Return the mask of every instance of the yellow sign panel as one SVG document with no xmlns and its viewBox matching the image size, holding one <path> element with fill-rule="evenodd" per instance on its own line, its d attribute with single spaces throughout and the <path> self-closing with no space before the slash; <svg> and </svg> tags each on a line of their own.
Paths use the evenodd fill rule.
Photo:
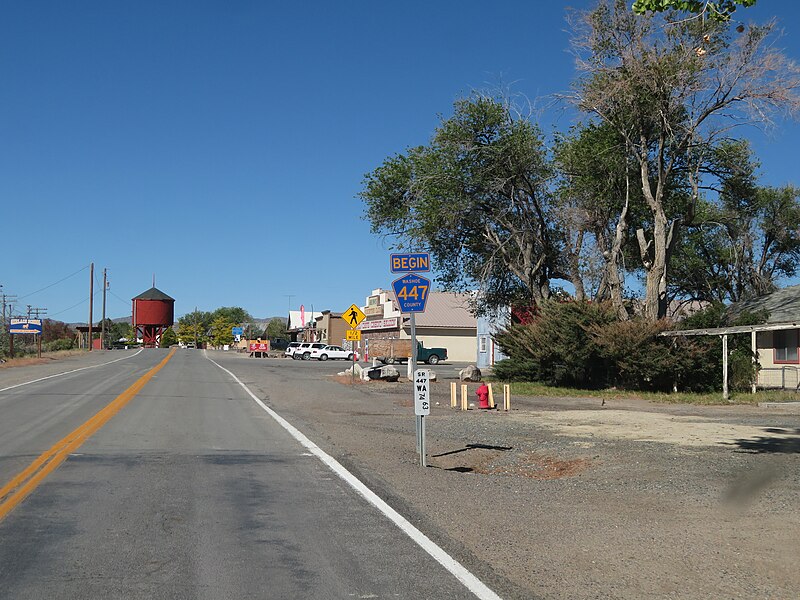
<svg viewBox="0 0 800 600">
<path fill-rule="evenodd" d="M 361 341 L 361 331 L 356 329 L 346 330 L 346 341 Z"/>
<path fill-rule="evenodd" d="M 354 304 L 352 304 L 342 316 L 342 317 L 348 324 L 351 328 L 355 329 L 366 317 L 359 307 Z"/>
</svg>

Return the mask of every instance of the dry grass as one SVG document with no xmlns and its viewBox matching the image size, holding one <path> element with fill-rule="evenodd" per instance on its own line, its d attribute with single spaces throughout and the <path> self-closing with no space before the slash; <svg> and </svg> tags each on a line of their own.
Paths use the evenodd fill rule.
<svg viewBox="0 0 800 600">
<path fill-rule="evenodd" d="M 80 350 L 63 350 L 49 353 L 43 353 L 41 358 L 29 356 L 9 359 L 4 363 L 0 363 L 0 369 L 4 369 L 16 367 L 37 365 L 49 363 L 54 360 L 59 360 L 82 354 L 86 351 Z"/>
<path fill-rule="evenodd" d="M 567 398 L 586 397 L 605 399 L 636 399 L 669 404 L 721 405 L 734 404 L 741 404 L 752 405 L 761 402 L 777 402 L 796 401 L 800 400 L 800 394 L 789 391 L 760 391 L 755 394 L 741 391 L 731 391 L 729 401 L 724 400 L 721 392 L 705 393 L 664 393 L 620 390 L 616 389 L 588 390 L 573 388 L 554 387 L 534 382 L 513 382 L 511 386 L 512 393 L 522 396 L 559 397 Z"/>
</svg>

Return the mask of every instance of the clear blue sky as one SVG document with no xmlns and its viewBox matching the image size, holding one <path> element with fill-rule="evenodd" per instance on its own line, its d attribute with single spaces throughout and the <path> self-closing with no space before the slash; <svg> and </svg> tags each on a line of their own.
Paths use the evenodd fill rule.
<svg viewBox="0 0 800 600">
<path fill-rule="evenodd" d="M 428 140 L 441 115 L 449 116 L 453 101 L 472 90 L 507 85 L 544 107 L 552 94 L 567 90 L 574 74 L 565 21 L 566 3 L 522 0 L 494 3 L 472 0 L 385 2 L 97 2 L 5 2 L 0 27 L 0 199 L 3 217 L 0 276 L 4 292 L 19 295 L 18 310 L 27 304 L 48 309 L 48 316 L 69 322 L 86 321 L 88 310 L 88 264 L 94 261 L 99 282 L 105 266 L 109 271 L 108 315 L 114 317 L 130 315 L 130 298 L 149 288 L 155 272 L 157 287 L 176 298 L 176 314 L 238 304 L 257 317 L 285 315 L 290 306 L 339 311 L 392 281 L 385 242 L 371 235 L 358 194 L 363 176 L 392 154 Z M 770 136 L 749 132 L 763 165 L 763 182 L 771 184 L 798 183 L 796 142 L 800 126 L 784 122 Z M 792 58 L 800 59 L 800 10 L 794 1 L 759 0 L 757 7 L 737 12 L 740 19 L 760 21 L 775 15 L 787 32 L 781 44 Z M 570 126 L 569 114 L 549 109 L 540 118 L 545 131 Z M 579 0 L 570 5 L 585 8 L 590 2 Z"/>
</svg>

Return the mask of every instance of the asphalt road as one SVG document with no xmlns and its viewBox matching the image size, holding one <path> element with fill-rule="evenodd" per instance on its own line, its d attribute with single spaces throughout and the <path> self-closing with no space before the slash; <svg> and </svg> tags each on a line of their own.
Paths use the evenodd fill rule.
<svg viewBox="0 0 800 600">
<path fill-rule="evenodd" d="M 474 594 L 406 534 L 276 422 L 235 380 L 198 351 L 179 350 L 118 413 L 81 445 L 0 522 L 0 597 L 19 599 L 124 598 L 205 599 L 276 598 L 475 598 Z M 17 474 L 108 405 L 167 356 L 165 349 L 107 355 L 122 360 L 0 392 L 0 487 Z M 347 363 L 296 363 L 292 368 L 342 370 Z M 0 390 L 10 385 L 10 376 L 0 372 Z M 453 365 L 438 366 L 455 372 Z"/>
</svg>

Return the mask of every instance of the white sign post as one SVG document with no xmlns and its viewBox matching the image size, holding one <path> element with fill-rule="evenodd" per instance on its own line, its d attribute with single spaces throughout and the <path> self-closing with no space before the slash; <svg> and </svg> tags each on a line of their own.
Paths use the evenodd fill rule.
<svg viewBox="0 0 800 600">
<path fill-rule="evenodd" d="M 430 414 L 430 371 L 427 369 L 417 369 L 414 375 L 415 393 L 415 414 L 421 416 L 425 416 Z"/>
<path fill-rule="evenodd" d="M 426 468 L 425 418 L 426 415 L 430 414 L 430 371 L 427 369 L 415 369 L 413 378 L 415 411 L 418 421 L 418 442 L 421 466 Z"/>
</svg>

